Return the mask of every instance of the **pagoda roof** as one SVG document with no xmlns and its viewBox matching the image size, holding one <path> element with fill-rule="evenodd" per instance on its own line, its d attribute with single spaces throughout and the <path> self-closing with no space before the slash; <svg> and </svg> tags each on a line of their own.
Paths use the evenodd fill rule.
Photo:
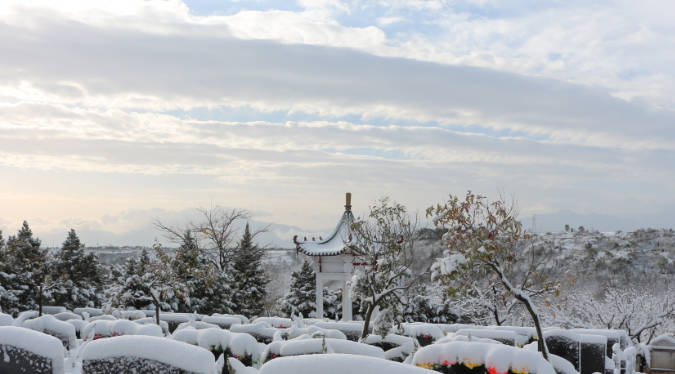
<svg viewBox="0 0 675 374">
<path fill-rule="evenodd" d="M 330 235 L 324 240 L 315 241 L 311 240 L 298 241 L 297 236 L 294 239 L 295 244 L 298 251 L 310 256 L 331 256 L 343 254 L 354 244 L 354 238 L 352 234 L 352 226 L 354 222 L 354 216 L 348 207 L 341 217 L 336 227 Z"/>
</svg>

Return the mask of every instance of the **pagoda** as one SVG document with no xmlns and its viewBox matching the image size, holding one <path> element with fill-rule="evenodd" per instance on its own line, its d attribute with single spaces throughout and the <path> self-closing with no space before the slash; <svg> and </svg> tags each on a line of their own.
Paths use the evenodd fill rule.
<svg viewBox="0 0 675 374">
<path fill-rule="evenodd" d="M 326 239 L 313 237 L 309 239 L 305 236 L 301 242 L 296 235 L 293 239 L 297 252 L 311 257 L 316 277 L 316 318 L 323 318 L 323 285 L 332 281 L 341 282 L 342 292 L 342 321 L 352 321 L 352 302 L 349 287 L 349 283 L 353 273 L 354 267 L 360 265 L 357 261 L 358 253 L 354 236 L 352 232 L 354 217 L 351 211 L 351 193 L 346 193 L 346 199 L 345 210 L 332 233 Z"/>
</svg>

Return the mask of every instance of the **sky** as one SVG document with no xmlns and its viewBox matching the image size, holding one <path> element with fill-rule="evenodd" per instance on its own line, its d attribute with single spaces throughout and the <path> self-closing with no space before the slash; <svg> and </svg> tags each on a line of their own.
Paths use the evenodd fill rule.
<svg viewBox="0 0 675 374">
<path fill-rule="evenodd" d="M 360 215 L 379 197 L 388 196 L 421 215 L 426 207 L 470 190 L 494 197 L 501 193 L 515 198 L 523 221 L 541 230 L 559 230 L 564 222 L 607 231 L 643 227 L 675 227 L 675 22 L 675 1 L 617 1 L 375 0 L 103 1 L 8 1 L 0 2 L 0 228 L 6 236 L 15 232 L 25 218 L 47 245 L 58 245 L 72 226 L 88 245 L 150 245 L 159 234 L 151 225 L 157 219 L 180 225 L 194 218 L 195 208 L 223 207 L 249 210 L 257 225 L 275 224 L 270 242 L 290 244 L 293 233 L 328 231 L 341 214 L 345 192 L 352 192 L 354 209 Z"/>
</svg>

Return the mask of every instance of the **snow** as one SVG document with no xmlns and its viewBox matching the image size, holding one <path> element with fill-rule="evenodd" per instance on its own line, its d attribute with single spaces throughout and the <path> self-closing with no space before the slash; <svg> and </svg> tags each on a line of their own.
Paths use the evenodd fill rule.
<svg viewBox="0 0 675 374">
<path fill-rule="evenodd" d="M 14 320 L 11 315 L 2 313 L 0 313 L 0 326 L 9 326 L 13 325 L 13 322 Z"/>
<path fill-rule="evenodd" d="M 192 321 L 197 321 L 201 320 L 202 316 L 198 314 L 194 313 L 169 313 L 161 312 L 160 315 L 160 320 L 170 322 L 180 323 Z"/>
<path fill-rule="evenodd" d="M 505 373 L 510 369 L 515 372 L 524 372 L 542 374 L 556 374 L 550 363 L 543 358 L 539 352 L 498 344 L 494 344 L 475 342 L 455 342 L 430 345 L 422 348 L 415 353 L 412 363 L 419 366 L 448 363 L 450 365 L 457 363 L 462 363 L 469 368 L 485 364 L 486 368 L 495 368 L 497 373 Z"/>
<path fill-rule="evenodd" d="M 435 344 L 447 343 L 455 341 L 474 342 L 479 342 L 493 344 L 504 344 L 500 342 L 492 339 L 484 338 L 462 335 L 458 335 L 454 333 L 450 333 L 443 338 L 436 341 Z"/>
<path fill-rule="evenodd" d="M 12 326 L 2 326 L 0 329 L 0 345 L 7 345 L 19 348 L 47 358 L 51 360 L 54 374 L 62 374 L 64 371 L 64 362 L 65 350 L 60 340 L 52 336 L 40 332 L 25 328 Z"/>
<path fill-rule="evenodd" d="M 260 317 L 253 320 L 252 323 L 266 322 L 269 326 L 276 328 L 287 328 L 291 326 L 292 322 L 290 318 L 270 317 Z"/>
<path fill-rule="evenodd" d="M 452 274 L 457 271 L 459 267 L 467 262 L 467 259 L 461 254 L 456 253 L 442 258 L 438 258 L 431 268 L 433 273 L 432 278 L 436 279 L 435 278 L 441 275 L 448 275 Z"/>
<path fill-rule="evenodd" d="M 670 335 L 666 334 L 662 334 L 653 339 L 652 342 L 651 346 L 654 347 L 667 347 L 672 349 L 675 345 L 675 336 Z"/>
<path fill-rule="evenodd" d="M 349 211 L 345 211 L 342 216 L 335 229 L 328 237 L 327 239 L 320 241 L 314 241 L 310 240 L 302 242 L 297 246 L 299 251 L 307 255 L 314 256 L 318 256 L 337 255 L 341 253 L 351 244 L 354 239 L 351 232 L 351 227 L 354 222 L 353 214 Z"/>
<path fill-rule="evenodd" d="M 325 374 L 431 374 L 435 372 L 412 366 L 394 362 L 371 357 L 342 354 L 320 354 L 320 355 L 285 357 L 278 358 L 270 361 L 263 365 L 258 373 L 263 374 L 314 374 L 318 373 Z"/>
<path fill-rule="evenodd" d="M 56 335 L 60 338 L 68 340 L 68 347 L 73 348 L 77 345 L 76 336 L 76 328 L 71 324 L 58 320 L 52 315 L 43 315 L 43 316 L 25 321 L 22 326 L 29 329 L 45 333 L 51 335 Z"/>
<path fill-rule="evenodd" d="M 251 335 L 244 333 L 236 333 L 232 332 L 229 347 L 232 354 L 241 357 L 252 355 L 253 360 L 257 360 L 265 349 L 265 345 L 256 341 Z"/>
<path fill-rule="evenodd" d="M 107 315 L 107 314 L 105 315 L 100 315 L 88 318 L 89 321 L 96 321 L 101 320 L 112 321 L 117 320 L 117 318 L 111 315 Z"/>
<path fill-rule="evenodd" d="M 135 323 L 142 324 L 149 324 L 156 325 L 156 321 L 154 317 L 145 317 L 147 318 L 137 319 L 139 320 L 134 320 Z M 169 327 L 168 322 L 160 320 L 160 324 L 159 325 L 166 336 L 169 334 Z"/>
<path fill-rule="evenodd" d="M 381 348 L 369 345 L 341 339 L 332 339 L 328 338 L 324 339 L 314 338 L 305 339 L 298 338 L 281 343 L 279 349 L 280 356 L 291 356 L 307 354 L 332 353 L 338 353 L 369 356 L 379 358 L 384 358 L 384 353 Z"/>
<path fill-rule="evenodd" d="M 83 318 L 81 315 L 68 311 L 64 311 L 66 312 L 61 312 L 53 315 L 55 318 L 62 321 L 68 321 L 66 320 L 76 319 L 83 320 Z"/>
<path fill-rule="evenodd" d="M 549 361 L 554 368 L 556 373 L 563 374 L 579 374 L 576 370 L 573 364 L 566 359 L 556 355 L 549 353 Z M 523 349 L 529 350 L 534 352 L 538 352 L 537 342 L 533 342 L 523 347 Z M 607 365 L 606 368 L 610 368 Z"/>
<path fill-rule="evenodd" d="M 426 336 L 430 336 L 434 340 L 441 339 L 444 335 L 443 331 L 437 326 L 433 324 L 416 322 L 414 323 L 404 323 L 400 325 L 403 330 L 403 335 L 413 337 Z"/>
<path fill-rule="evenodd" d="M 42 309 L 42 313 L 44 314 L 48 314 L 52 315 L 64 312 L 67 312 L 67 309 L 63 306 L 43 306 Z"/>
<path fill-rule="evenodd" d="M 171 338 L 175 340 L 202 347 L 207 349 L 211 349 L 211 347 L 221 347 L 223 351 L 228 348 L 230 344 L 232 334 L 228 331 L 217 328 L 202 329 L 198 330 L 194 328 L 186 328 L 176 331 L 172 334 Z"/>
<path fill-rule="evenodd" d="M 210 323 L 218 326 L 222 328 L 229 328 L 233 325 L 237 324 L 241 324 L 243 323 L 241 318 L 237 316 L 217 315 L 211 316 L 204 316 L 202 319 L 203 322 Z"/>
<path fill-rule="evenodd" d="M 356 321 L 344 322 L 338 322 L 320 321 L 313 323 L 313 325 L 324 329 L 333 329 L 338 330 L 344 333 L 350 333 L 354 334 L 355 333 L 360 335 L 363 329 L 363 322 Z M 307 322 L 307 319 L 304 321 Z"/>
<path fill-rule="evenodd" d="M 176 328 L 176 330 L 185 328 L 190 327 L 197 329 L 199 329 L 220 328 L 218 325 L 205 322 L 201 321 L 197 321 L 191 320 L 193 321 L 184 322 L 179 324 Z"/>
<path fill-rule="evenodd" d="M 505 330 L 487 329 L 461 329 L 456 332 L 456 335 L 461 335 L 475 337 L 485 338 L 500 341 L 504 340 L 509 341 L 513 341 L 516 346 L 521 346 L 527 343 L 529 339 L 526 336 L 520 335 L 512 331 Z"/>
<path fill-rule="evenodd" d="M 271 327 L 269 323 L 264 321 L 257 322 L 257 320 L 250 324 L 239 324 L 230 326 L 230 331 L 235 332 L 245 333 L 252 334 L 264 337 L 272 338 L 277 331 L 277 329 Z"/>
<path fill-rule="evenodd" d="M 24 322 L 25 321 L 32 318 L 38 317 L 39 315 L 38 311 L 30 310 L 28 311 L 21 312 L 13 322 L 14 326 L 22 326 Z"/>
<path fill-rule="evenodd" d="M 82 340 L 87 340 L 90 336 L 99 335 L 106 337 L 117 335 L 143 335 L 159 337 L 164 335 L 161 327 L 153 324 L 140 324 L 136 322 L 127 320 L 116 320 L 112 321 L 104 320 L 96 320 L 89 323 L 82 327 L 81 334 Z"/>
<path fill-rule="evenodd" d="M 85 317 L 85 313 L 86 313 L 88 317 L 92 317 L 99 316 L 104 314 L 102 309 L 96 308 L 75 308 L 73 311 L 74 313 L 79 314 Z"/>
<path fill-rule="evenodd" d="M 292 339 L 298 337 L 302 335 L 306 335 L 314 337 L 320 337 L 322 336 L 327 338 L 342 339 L 347 339 L 345 334 L 339 330 L 333 329 L 326 329 L 316 326 L 310 326 L 302 328 L 293 326 L 294 327 L 289 328 L 284 331 L 287 335 L 288 339 Z"/>
<path fill-rule="evenodd" d="M 232 357 L 228 358 L 228 363 L 232 369 L 229 373 L 238 374 L 255 374 L 259 372 L 256 369 L 251 367 L 247 367 L 244 365 L 238 360 L 235 358 Z"/>
<path fill-rule="evenodd" d="M 208 350 L 178 341 L 169 339 L 149 336 L 128 335 L 96 340 L 85 345 L 81 352 L 82 361 L 93 360 L 98 360 L 126 356 L 135 357 L 158 361 L 187 371 L 202 374 L 216 374 L 216 366 L 214 357 Z"/>
</svg>

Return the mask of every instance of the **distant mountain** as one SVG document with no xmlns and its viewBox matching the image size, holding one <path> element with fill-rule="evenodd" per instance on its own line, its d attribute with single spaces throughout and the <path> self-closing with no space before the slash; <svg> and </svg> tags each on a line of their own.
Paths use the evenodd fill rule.
<svg viewBox="0 0 675 374">
<path fill-rule="evenodd" d="M 622 216 L 603 214 L 580 214 L 567 210 L 563 210 L 556 213 L 540 214 L 527 217 L 522 217 L 521 221 L 528 229 L 532 229 L 537 232 L 557 232 L 562 230 L 566 224 L 576 229 L 581 226 L 590 231 L 595 230 L 603 232 L 618 231 L 633 231 L 643 228 L 649 228 L 662 229 L 675 228 L 675 217 L 672 213 L 673 209 L 664 210 L 650 214 L 645 214 L 629 216 Z"/>
</svg>

